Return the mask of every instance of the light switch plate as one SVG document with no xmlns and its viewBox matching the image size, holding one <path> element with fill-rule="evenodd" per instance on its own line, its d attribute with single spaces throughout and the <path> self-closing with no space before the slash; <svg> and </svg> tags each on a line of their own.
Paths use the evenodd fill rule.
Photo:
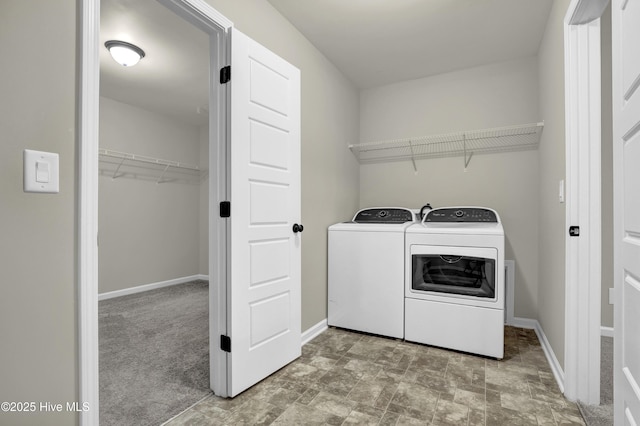
<svg viewBox="0 0 640 426">
<path fill-rule="evenodd" d="M 55 193 L 59 193 L 59 155 L 56 153 L 37 151 L 25 149 L 23 153 L 23 178 L 24 192 Z"/>
</svg>

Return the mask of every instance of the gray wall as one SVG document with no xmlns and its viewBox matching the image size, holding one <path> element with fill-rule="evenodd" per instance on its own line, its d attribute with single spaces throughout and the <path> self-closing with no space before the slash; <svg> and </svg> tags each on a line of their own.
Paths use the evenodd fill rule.
<svg viewBox="0 0 640 426">
<path fill-rule="evenodd" d="M 570 0 L 556 0 L 553 4 L 538 55 L 539 69 L 540 116 L 545 122 L 539 150 L 540 173 L 539 178 L 539 286 L 537 318 L 559 362 L 564 366 L 565 310 L 565 205 L 558 202 L 558 181 L 565 178 L 565 129 L 564 52 L 563 22 Z"/>
<path fill-rule="evenodd" d="M 129 162 L 119 169 L 119 173 L 127 172 L 124 176 L 112 179 L 113 166 L 100 162 L 101 174 L 99 180 L 99 294 L 198 274 L 200 267 L 200 181 L 198 177 L 180 182 L 155 183 L 163 170 L 157 167 L 150 170 L 146 164 Z M 108 149 L 198 165 L 200 149 L 200 128 L 165 116 L 107 98 L 100 97 L 100 147 Z M 165 175 L 164 179 L 183 177 L 171 172 Z"/>
<path fill-rule="evenodd" d="M 537 312 L 538 235 L 538 152 L 530 151 L 480 155 L 473 156 L 465 173 L 463 157 L 418 160 L 416 174 L 410 161 L 362 165 L 360 175 L 360 206 L 397 205 L 417 208 L 429 201 L 434 207 L 452 205 L 478 205 L 497 209 L 502 219 L 506 237 L 506 258 L 516 260 L 515 316 L 534 318 Z M 361 95 L 361 140 L 365 142 L 532 123 L 539 121 L 538 110 L 538 71 L 536 57 L 485 66 L 364 90 Z"/>
<path fill-rule="evenodd" d="M 601 142 L 601 156 L 602 161 L 601 168 L 602 179 L 601 183 L 602 207 L 601 211 L 602 227 L 602 282 L 601 305 L 601 325 L 607 327 L 613 327 L 613 305 L 609 303 L 609 288 L 613 287 L 613 198 L 613 147 L 612 124 L 612 78 L 611 63 L 612 59 L 611 30 L 611 4 L 609 3 L 601 19 L 601 58 L 602 62 L 601 75 L 602 110 L 601 129 L 602 133 Z"/>
<path fill-rule="evenodd" d="M 63 404 L 77 400 L 76 273 L 76 189 L 75 114 L 76 88 L 75 48 L 76 44 L 76 0 L 25 1 L 21 0 L 1 0 L 0 6 L 0 55 L 3 59 L 0 68 L 0 258 L 0 281 L 2 292 L 0 299 L 0 401 L 47 401 Z M 60 194 L 27 194 L 22 191 L 22 152 L 25 148 L 60 153 Z M 76 423 L 76 414 L 67 412 L 51 414 L 37 413 L 0 414 L 0 423 L 15 425 L 68 425 Z"/>
<path fill-rule="evenodd" d="M 281 15 L 265 0 L 206 0 L 215 8 L 233 22 L 236 28 L 282 57 L 301 70 L 301 93 L 302 221 L 305 227 L 302 245 L 302 331 L 327 318 L 327 227 L 351 216 L 358 206 L 358 164 L 348 149 L 348 144 L 358 142 L 358 125 L 359 115 L 358 90 L 330 62 Z"/>
</svg>

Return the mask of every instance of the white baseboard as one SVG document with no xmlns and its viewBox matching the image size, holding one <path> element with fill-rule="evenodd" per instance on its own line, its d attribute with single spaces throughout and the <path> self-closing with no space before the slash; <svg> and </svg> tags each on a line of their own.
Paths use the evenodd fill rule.
<svg viewBox="0 0 640 426">
<path fill-rule="evenodd" d="M 561 392 L 564 393 L 564 372 L 539 322 L 533 319 L 515 317 L 513 326 L 523 328 L 532 329 L 535 331 L 548 362 Z"/>
<path fill-rule="evenodd" d="M 614 336 L 614 328 L 610 327 L 601 326 L 601 336 L 605 337 L 609 337 L 613 338 Z"/>
<path fill-rule="evenodd" d="M 301 345 L 303 346 L 326 330 L 328 329 L 328 320 L 324 319 L 315 325 L 304 331 L 301 336 Z"/>
<path fill-rule="evenodd" d="M 196 280 L 207 280 L 209 279 L 208 275 L 199 274 L 195 275 L 184 277 L 158 282 L 137 286 L 119 290 L 103 293 L 98 295 L 98 300 L 100 301 L 110 299 L 127 295 L 139 293 L 161 288 L 193 281 Z"/>
<path fill-rule="evenodd" d="M 527 318 L 515 317 L 514 316 L 512 324 L 507 324 L 516 327 L 528 329 L 536 329 L 536 324 L 539 322 L 536 320 Z"/>
</svg>

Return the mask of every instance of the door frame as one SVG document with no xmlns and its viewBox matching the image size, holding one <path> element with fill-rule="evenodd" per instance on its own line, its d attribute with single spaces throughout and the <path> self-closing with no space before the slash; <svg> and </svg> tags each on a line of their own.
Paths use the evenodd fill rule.
<svg viewBox="0 0 640 426">
<path fill-rule="evenodd" d="M 100 14 L 100 0 L 81 0 L 78 7 L 81 29 L 78 52 L 79 74 L 77 117 L 77 219 L 76 223 L 77 247 L 76 257 L 77 261 L 78 381 L 78 395 L 80 403 L 89 405 L 89 410 L 79 412 L 80 425 L 93 425 L 99 423 L 99 411 L 98 276 L 98 175 L 100 68 L 99 52 Z M 228 129 L 228 89 L 218 82 L 216 70 L 229 63 L 227 44 L 227 32 L 234 24 L 203 0 L 157 0 L 172 11 L 211 35 L 210 58 L 211 67 L 210 100 L 209 165 L 216 165 L 215 173 L 209 173 L 209 269 L 210 275 L 209 298 L 210 312 L 215 310 L 216 317 L 209 315 L 210 353 L 210 371 L 214 372 L 210 386 L 217 395 L 227 396 L 227 356 L 214 344 L 219 340 L 214 337 L 226 333 L 227 317 L 226 283 L 227 257 L 226 259 L 227 225 L 216 215 L 219 200 L 226 198 L 228 182 L 226 178 Z M 211 131 L 214 122 L 216 131 Z"/>
<path fill-rule="evenodd" d="M 589 404 L 599 405 L 600 398 L 601 270 L 601 89 L 600 18 L 609 0 L 572 0 L 564 20 L 566 169 L 567 188 L 565 254 L 566 258 L 565 273 L 565 356 L 564 395 L 571 400 L 579 400 Z M 581 226 L 579 238 L 569 236 L 568 227 L 575 225 Z"/>
</svg>

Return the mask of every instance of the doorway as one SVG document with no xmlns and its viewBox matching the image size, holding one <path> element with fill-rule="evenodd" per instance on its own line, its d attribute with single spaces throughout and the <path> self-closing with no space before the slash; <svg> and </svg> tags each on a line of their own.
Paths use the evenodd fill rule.
<svg viewBox="0 0 640 426">
<path fill-rule="evenodd" d="M 90 409 L 79 414 L 81 424 L 98 424 L 99 411 L 98 368 L 98 260 L 99 150 L 99 112 L 100 66 L 99 51 L 104 48 L 100 41 L 100 0 L 84 0 L 79 4 L 82 25 L 81 68 L 80 72 L 82 84 L 79 105 L 79 169 L 78 256 L 79 354 L 80 400 L 89 405 Z M 209 173 L 205 180 L 208 184 L 208 255 L 205 261 L 208 266 L 211 283 L 209 291 L 210 319 L 209 333 L 210 349 L 209 366 L 212 373 L 210 386 L 219 396 L 226 396 L 226 357 L 210 348 L 214 347 L 212 336 L 220 336 L 226 329 L 226 261 L 224 256 L 226 243 L 225 223 L 218 217 L 213 216 L 219 201 L 225 199 L 226 193 L 226 88 L 218 84 L 210 84 L 206 93 L 207 103 L 199 112 L 209 121 L 208 144 L 208 164 L 217 173 Z M 209 39 L 208 69 L 217 70 L 227 61 L 226 32 L 231 23 L 207 5 L 189 0 L 160 0 L 161 4 L 207 34 Z M 208 74 L 210 83 L 217 82 L 217 72 L 212 72 Z M 160 177 L 157 185 L 165 185 L 163 179 L 176 177 L 165 175 Z M 132 2 L 116 1 L 120 6 Z"/>
<path fill-rule="evenodd" d="M 300 128 L 300 71 L 294 66 L 232 27 L 231 23 L 204 2 L 197 0 L 157 0 L 210 35 L 209 135 L 209 166 L 215 173 L 209 173 L 209 302 L 210 306 L 209 337 L 211 388 L 219 397 L 235 396 L 301 355 L 301 257 Z M 78 271 L 80 362 L 80 399 L 92 408 L 81 414 L 81 422 L 96 424 L 98 420 L 97 290 L 98 274 L 97 243 L 98 174 L 99 26 L 98 0 L 84 0 L 82 4 L 82 58 L 79 123 L 79 174 Z"/>
<path fill-rule="evenodd" d="M 100 116 L 98 217 L 100 237 L 99 256 L 99 390 L 101 424 L 159 423 L 172 417 L 210 393 L 209 350 L 208 262 L 209 86 L 209 36 L 154 0 L 102 0 L 100 8 Z M 132 43 L 143 50 L 145 56 L 134 66 L 124 67 L 111 58 L 105 44 L 114 41 Z"/>
</svg>

